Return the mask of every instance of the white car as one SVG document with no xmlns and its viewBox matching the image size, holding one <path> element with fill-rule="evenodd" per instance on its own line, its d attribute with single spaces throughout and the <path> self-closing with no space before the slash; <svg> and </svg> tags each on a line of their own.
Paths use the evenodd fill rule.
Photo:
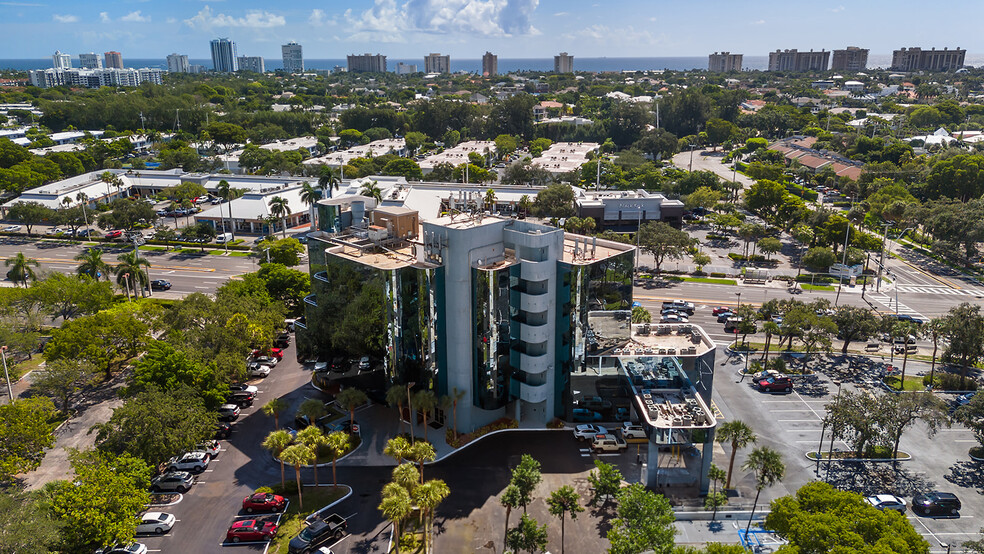
<svg viewBox="0 0 984 554">
<path fill-rule="evenodd" d="M 640 425 L 631 423 L 626 421 L 622 423 L 621 432 L 623 439 L 646 439 L 646 434 L 644 428 Z"/>
<path fill-rule="evenodd" d="M 583 424 L 575 427 L 574 436 L 579 440 L 593 440 L 598 435 L 603 435 L 608 434 L 608 430 L 606 428 L 592 424 Z"/>
<path fill-rule="evenodd" d="M 872 496 L 864 498 L 868 503 L 880 510 L 895 510 L 901 513 L 906 512 L 906 501 L 903 499 L 893 495 L 885 494 L 881 494 Z"/>
<path fill-rule="evenodd" d="M 197 452 L 202 452 L 206 453 L 209 457 L 209 459 L 213 459 L 217 457 L 220 451 L 219 441 L 215 440 L 209 440 L 198 445 L 195 450 Z"/>
<path fill-rule="evenodd" d="M 270 375 L 272 368 L 271 366 L 262 364 L 255 363 L 251 363 L 249 366 L 249 375 L 252 377 L 260 377 L 264 378 Z"/>
<path fill-rule="evenodd" d="M 158 512 L 147 512 L 141 516 L 141 523 L 136 526 L 136 534 L 162 534 L 168 532 L 173 526 L 176 520 L 173 514 Z"/>
<path fill-rule="evenodd" d="M 189 452 L 182 455 L 171 458 L 168 463 L 166 471 L 190 471 L 199 472 L 203 471 L 208 467 L 209 461 L 209 455 L 204 452 Z"/>
<path fill-rule="evenodd" d="M 20 225 L 11 225 L 4 228 L 3 229 L 4 232 L 15 232 L 21 230 L 22 226 Z"/>
<path fill-rule="evenodd" d="M 141 543 L 130 543 L 132 544 L 124 545 L 120 544 L 99 549 L 94 554 L 146 554 L 148 550 L 147 546 Z"/>
<path fill-rule="evenodd" d="M 661 316 L 661 323 L 688 323 L 689 321 L 688 317 L 685 315 L 677 313 L 672 313 Z"/>
<path fill-rule="evenodd" d="M 359 369 L 362 370 L 366 370 L 370 368 L 370 361 L 368 356 L 363 356 L 359 361 Z"/>
<path fill-rule="evenodd" d="M 266 365 L 273 367 L 277 365 L 278 361 L 276 358 L 269 356 L 258 356 L 258 357 L 249 358 L 248 362 L 251 363 Z"/>
</svg>

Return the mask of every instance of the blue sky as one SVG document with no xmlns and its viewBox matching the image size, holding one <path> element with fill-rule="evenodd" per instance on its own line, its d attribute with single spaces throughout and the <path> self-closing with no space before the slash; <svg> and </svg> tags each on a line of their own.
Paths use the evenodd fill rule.
<svg viewBox="0 0 984 554">
<path fill-rule="evenodd" d="M 505 58 L 544 58 L 563 50 L 580 57 L 702 56 L 720 49 L 760 56 L 775 48 L 829 49 L 855 45 L 871 49 L 872 54 L 886 54 L 901 46 L 962 47 L 972 53 L 984 53 L 979 25 L 984 6 L 973 0 L 956 7 L 932 9 L 926 3 L 907 0 L 836 0 L 808 3 L 771 0 L 337 0 L 273 2 L 250 0 L 125 0 L 103 1 L 69 0 L 0 0 L 0 58 L 44 58 L 57 49 L 75 56 L 80 52 L 116 50 L 131 58 L 162 58 L 172 51 L 206 59 L 209 39 L 222 36 L 236 41 L 240 55 L 280 56 L 280 45 L 291 39 L 303 43 L 305 58 L 342 58 L 346 53 L 379 52 L 394 58 L 416 58 L 432 52 L 448 53 L 459 59 L 479 58 L 487 49 Z"/>
</svg>

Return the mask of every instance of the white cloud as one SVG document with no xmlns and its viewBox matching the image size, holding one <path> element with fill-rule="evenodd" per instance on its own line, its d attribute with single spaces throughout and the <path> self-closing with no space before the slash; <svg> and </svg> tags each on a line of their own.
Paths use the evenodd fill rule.
<svg viewBox="0 0 984 554">
<path fill-rule="evenodd" d="M 128 22 L 147 22 L 151 21 L 151 16 L 144 16 L 141 14 L 141 10 L 137 10 L 126 15 L 120 18 L 121 21 Z"/>
<path fill-rule="evenodd" d="M 308 18 L 308 22 L 312 25 L 316 26 L 320 26 L 324 24 L 327 19 L 326 15 L 324 11 L 320 9 L 313 9 L 309 17 Z"/>
<path fill-rule="evenodd" d="M 569 15 L 569 12 L 561 11 L 562 12 L 557 12 L 553 14 L 556 17 L 560 17 Z"/>
<path fill-rule="evenodd" d="M 829 10 L 830 11 L 834 13 L 838 13 L 844 11 L 845 9 L 846 8 L 842 5 L 840 5 L 836 7 Z"/>
<path fill-rule="evenodd" d="M 343 17 L 356 38 L 380 40 L 389 42 L 402 40 L 405 33 L 419 33 L 435 35 L 459 34 L 468 36 L 503 37 L 540 34 L 532 24 L 532 17 L 540 0 L 406 0 L 399 3 L 395 0 L 375 0 L 372 7 L 359 13 L 347 9 Z"/>
<path fill-rule="evenodd" d="M 665 42 L 665 37 L 653 35 L 649 30 L 639 30 L 631 26 L 613 28 L 602 24 L 589 26 L 561 36 L 571 41 L 594 41 L 604 45 L 619 44 L 636 44 L 655 45 Z"/>
<path fill-rule="evenodd" d="M 171 24 L 176 23 L 177 21 L 177 19 L 172 17 L 168 17 L 166 20 L 166 23 Z"/>
<path fill-rule="evenodd" d="M 61 23 L 74 23 L 79 21 L 78 17 L 74 15 L 67 15 L 53 14 L 53 21 Z"/>
<path fill-rule="evenodd" d="M 100 21 L 103 23 L 109 23 L 112 21 L 108 13 L 109 12 L 100 12 L 99 17 L 100 15 Z"/>
<path fill-rule="evenodd" d="M 751 22 L 751 25 L 763 25 L 767 22 L 764 20 L 759 20 Z"/>
<path fill-rule="evenodd" d="M 191 28 L 206 29 L 216 27 L 272 28 L 287 25 L 284 17 L 270 12 L 258 10 L 247 10 L 245 17 L 236 17 L 220 13 L 214 14 L 209 6 L 206 6 L 194 16 L 184 21 Z"/>
</svg>

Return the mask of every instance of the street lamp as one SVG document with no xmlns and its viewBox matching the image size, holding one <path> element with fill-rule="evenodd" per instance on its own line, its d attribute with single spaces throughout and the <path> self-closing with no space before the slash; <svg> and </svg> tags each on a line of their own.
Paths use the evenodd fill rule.
<svg viewBox="0 0 984 554">
<path fill-rule="evenodd" d="M 826 477 L 825 482 L 829 482 L 830 475 L 832 463 L 832 454 L 833 446 L 836 435 L 836 429 L 832 426 L 828 458 L 827 473 Z M 840 397 L 842 382 L 839 380 L 838 380 L 832 382 L 836 383 L 838 388 L 836 397 L 835 398 L 835 402 L 839 401 L 839 395 Z M 820 451 L 818 451 L 818 459 L 820 455 Z"/>
<path fill-rule="evenodd" d="M 7 386 L 9 400 L 12 404 L 13 400 L 12 391 L 6 360 L 5 353 L 8 348 L 5 344 L 4 346 L 0 347 L 0 357 L 2 357 L 5 377 L 6 382 Z"/>
</svg>

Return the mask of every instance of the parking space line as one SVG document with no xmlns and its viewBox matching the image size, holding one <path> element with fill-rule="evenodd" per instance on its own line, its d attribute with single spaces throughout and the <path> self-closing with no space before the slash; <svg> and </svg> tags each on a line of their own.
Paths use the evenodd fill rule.
<svg viewBox="0 0 984 554">
<path fill-rule="evenodd" d="M 813 422 L 817 422 L 817 423 L 821 422 L 815 419 L 778 419 L 776 421 L 781 423 L 785 422 L 786 423 Z"/>
</svg>

